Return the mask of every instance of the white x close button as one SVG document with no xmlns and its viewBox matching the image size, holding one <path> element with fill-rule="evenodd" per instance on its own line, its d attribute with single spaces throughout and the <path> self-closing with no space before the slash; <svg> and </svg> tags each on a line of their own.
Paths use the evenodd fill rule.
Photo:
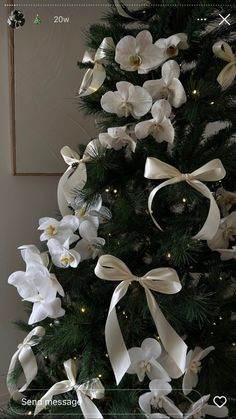
<svg viewBox="0 0 236 419">
<path fill-rule="evenodd" d="M 222 19 L 220 23 L 218 24 L 220 25 L 225 22 L 226 24 L 230 25 L 230 23 L 227 19 L 229 18 L 230 14 L 230 13 L 225 17 L 223 17 L 220 13 L 219 15 L 221 18 Z"/>
</svg>

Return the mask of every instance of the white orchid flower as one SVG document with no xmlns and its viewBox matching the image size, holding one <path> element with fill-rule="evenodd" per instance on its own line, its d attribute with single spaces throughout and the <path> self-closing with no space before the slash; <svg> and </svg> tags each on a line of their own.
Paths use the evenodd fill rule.
<svg viewBox="0 0 236 419">
<path fill-rule="evenodd" d="M 232 259 L 236 259 L 236 246 L 232 246 L 232 249 L 215 249 L 216 251 L 220 253 L 220 257 L 222 261 L 224 261 Z"/>
<path fill-rule="evenodd" d="M 151 33 L 147 30 L 143 30 L 135 37 L 129 35 L 124 37 L 117 43 L 115 53 L 115 61 L 120 64 L 120 68 L 127 71 L 138 71 L 139 74 L 146 73 L 152 69 L 157 67 L 163 62 L 163 58 L 162 49 L 158 48 L 158 46 L 154 45 Z"/>
<path fill-rule="evenodd" d="M 210 405 L 207 404 L 208 399 L 209 401 L 210 395 L 206 395 L 202 397 L 198 400 L 198 401 L 192 404 L 190 408 L 186 414 L 184 414 L 184 419 L 200 419 L 204 418 L 209 415 L 209 416 L 213 416 L 215 418 L 220 418 L 228 416 L 228 408 L 224 406 L 221 407 Z"/>
<path fill-rule="evenodd" d="M 165 381 L 169 381 L 171 380 L 167 373 L 161 365 L 157 360 L 161 354 L 161 346 L 156 339 L 150 338 L 146 338 L 142 343 L 141 347 L 134 347 L 128 350 L 131 363 L 131 365 L 127 371 L 128 374 L 137 374 L 140 382 L 144 380 L 146 374 L 150 380 L 156 379 L 160 379 Z"/>
<path fill-rule="evenodd" d="M 57 292 L 62 296 L 64 296 L 64 291 L 54 274 L 50 274 L 43 266 L 36 265 L 31 267 L 25 272 L 19 271 L 12 274 L 8 279 L 8 283 L 16 287 L 18 292 L 23 299 L 24 300 L 33 303 L 33 307 L 32 312 L 28 321 L 28 324 L 33 324 L 41 321 L 48 317 L 55 318 L 63 316 L 65 314 L 65 310 L 61 306 L 61 299 L 56 297 Z"/>
<path fill-rule="evenodd" d="M 207 241 L 207 243 L 210 249 L 214 250 L 221 249 L 227 249 L 229 246 L 229 241 L 234 240 L 234 236 L 236 236 L 236 210 L 229 215 L 221 220 L 220 223 L 218 230 L 215 235 L 212 239 Z"/>
<path fill-rule="evenodd" d="M 124 147 L 127 146 L 133 151 L 131 152 L 135 152 L 136 145 L 136 141 L 127 133 L 127 126 L 121 126 L 123 127 L 118 127 L 108 128 L 107 133 L 100 133 L 99 136 L 99 140 L 102 145 L 106 148 L 110 149 L 119 150 Z"/>
<path fill-rule="evenodd" d="M 92 258 L 93 259 L 94 259 L 98 256 L 101 251 L 101 247 L 105 244 L 105 240 L 103 238 L 97 237 L 97 230 L 94 225 L 90 222 L 88 221 L 84 221 L 81 225 L 79 231 L 82 238 L 76 245 L 74 249 L 76 251 L 80 254 L 81 258 L 81 261 Z"/>
<path fill-rule="evenodd" d="M 210 346 L 205 349 L 203 351 L 203 349 L 199 347 L 195 347 L 195 349 L 188 352 L 186 359 L 186 368 L 182 383 L 183 393 L 186 395 L 190 393 L 195 386 L 196 388 L 198 381 L 198 373 L 200 372 L 201 368 L 201 360 L 207 356 L 211 351 L 215 349 L 214 346 Z"/>
<path fill-rule="evenodd" d="M 120 117 L 127 117 L 131 115 L 136 119 L 138 119 L 146 114 L 150 109 L 152 105 L 152 99 L 150 94 L 143 87 L 137 86 L 125 81 L 121 81 L 116 83 L 117 91 L 110 91 L 104 94 L 101 99 L 101 105 L 103 109 L 107 112 L 112 113 L 116 113 Z"/>
<path fill-rule="evenodd" d="M 171 418 L 183 418 L 183 414 L 175 405 L 172 400 L 166 396 L 172 391 L 171 385 L 163 380 L 154 379 L 149 384 L 150 392 L 142 394 L 139 398 L 139 404 L 140 408 L 144 411 L 147 417 L 154 417 L 149 415 L 151 415 L 153 409 L 158 410 L 155 414 L 159 414 L 157 413 L 160 408 L 162 413 L 163 409 Z M 159 417 L 165 417 L 164 415 Z"/>
<path fill-rule="evenodd" d="M 75 268 L 77 267 L 79 263 L 81 258 L 78 252 L 77 252 L 73 249 L 69 249 L 69 239 L 67 239 L 65 243 L 61 244 L 58 240 L 54 239 L 50 239 L 47 243 L 48 248 L 53 262 L 55 266 L 62 268 L 72 267 Z"/>
<path fill-rule="evenodd" d="M 157 142 L 161 142 L 166 141 L 172 144 L 174 137 L 174 129 L 169 118 L 171 111 L 171 107 L 169 103 L 164 99 L 162 99 L 155 102 L 151 109 L 151 113 L 153 117 L 152 119 L 140 122 L 135 126 L 135 134 L 138 139 L 142 139 L 150 135 L 154 137 Z"/>
<path fill-rule="evenodd" d="M 66 215 L 59 221 L 53 218 L 48 217 L 44 217 L 39 220 L 39 225 L 38 230 L 44 230 L 40 237 L 40 241 L 48 240 L 54 238 L 63 243 L 69 238 L 70 244 L 78 240 L 78 236 L 73 233 L 78 229 L 79 225 L 79 219 L 73 215 Z"/>
<path fill-rule="evenodd" d="M 75 215 L 79 220 L 81 225 L 84 221 L 88 221 L 93 224 L 96 228 L 98 228 L 100 223 L 104 223 L 111 219 L 112 215 L 110 210 L 106 207 L 102 205 L 102 198 L 100 194 L 95 201 L 90 204 L 85 203 L 81 198 L 76 198 L 75 203 Z"/>
<path fill-rule="evenodd" d="M 47 267 L 49 263 L 49 258 L 47 252 L 40 253 L 39 249 L 34 245 L 23 245 L 17 248 L 21 251 L 21 255 L 26 264 L 26 271 L 30 266 L 35 265 L 39 265 Z"/>
<path fill-rule="evenodd" d="M 188 48 L 189 46 L 187 40 L 187 34 L 183 33 L 178 33 L 167 38 L 163 38 L 159 39 L 155 42 L 155 45 L 159 47 L 158 48 L 162 49 L 163 62 L 168 59 L 177 56 L 179 52 L 179 49 L 184 50 Z"/>
<path fill-rule="evenodd" d="M 186 94 L 182 84 L 179 80 L 180 72 L 180 68 L 176 61 L 172 60 L 168 60 L 162 67 L 162 78 L 155 80 L 149 80 L 144 83 L 143 86 L 150 94 L 154 100 L 161 99 L 163 98 L 168 100 L 171 105 L 176 108 L 180 107 L 184 103 L 187 101 Z"/>
</svg>

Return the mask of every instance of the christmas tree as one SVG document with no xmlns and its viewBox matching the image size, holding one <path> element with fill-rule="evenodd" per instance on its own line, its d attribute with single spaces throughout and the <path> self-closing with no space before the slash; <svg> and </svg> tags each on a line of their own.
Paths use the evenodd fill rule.
<svg viewBox="0 0 236 419">
<path fill-rule="evenodd" d="M 236 360 L 235 294 L 236 178 L 235 107 L 236 85 L 235 8 L 212 1 L 197 5 L 172 2 L 167 6 L 149 0 L 148 4 L 135 10 L 117 1 L 105 15 L 103 22 L 89 27 L 87 34 L 87 51 L 79 66 L 86 71 L 79 93 L 81 109 L 95 118 L 99 136 L 76 152 L 65 146 L 61 154 L 68 166 L 58 185 L 58 200 L 62 218 L 56 219 L 45 217 L 39 221 L 40 238 L 45 247 L 39 250 L 33 245 L 20 247 L 27 271 L 13 273 L 8 280 L 28 303 L 29 322 L 16 322 L 26 333 L 26 338 L 12 358 L 7 380 L 11 397 L 7 410 L 1 412 L 1 418 L 27 417 L 36 414 L 44 418 L 58 417 L 113 418 L 173 418 L 236 417 L 235 388 Z M 18 382 L 21 375 L 24 382 L 23 388 Z M 228 23 L 220 20 L 227 16 Z"/>
</svg>

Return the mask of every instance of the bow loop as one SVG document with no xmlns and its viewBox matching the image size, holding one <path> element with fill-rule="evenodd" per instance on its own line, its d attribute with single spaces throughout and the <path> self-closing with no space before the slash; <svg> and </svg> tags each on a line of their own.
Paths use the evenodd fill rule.
<svg viewBox="0 0 236 419">
<path fill-rule="evenodd" d="M 208 182 L 221 180 L 226 174 L 226 172 L 220 160 L 218 159 L 214 159 L 202 166 L 191 174 L 192 178 L 202 181 L 204 181 Z"/>
<path fill-rule="evenodd" d="M 235 57 L 231 48 L 226 42 L 222 41 L 219 41 L 215 43 L 212 48 L 213 52 L 214 53 L 216 57 L 220 58 L 227 62 L 236 61 L 236 57 Z"/>
<path fill-rule="evenodd" d="M 64 160 L 68 166 L 72 167 L 72 165 L 77 164 L 79 164 L 81 160 L 79 154 L 73 150 L 68 146 L 63 146 L 60 152 Z"/>
<path fill-rule="evenodd" d="M 125 263 L 123 262 L 118 258 L 114 256 L 110 255 L 102 255 L 99 259 L 97 264 L 95 268 L 95 274 L 100 278 L 105 280 L 118 281 L 130 281 L 134 280 L 134 276 L 133 275 Z"/>
<path fill-rule="evenodd" d="M 76 379 L 78 368 L 78 364 L 75 360 L 71 359 L 69 359 L 63 363 L 66 373 L 67 376 L 69 381 L 71 382 L 71 386 L 74 387 L 76 384 Z"/>
<path fill-rule="evenodd" d="M 177 334 L 165 318 L 150 290 L 152 290 L 167 294 L 173 294 L 179 292 L 181 288 L 181 284 L 175 270 L 168 268 L 158 268 L 150 271 L 141 277 L 132 274 L 126 264 L 119 259 L 111 255 L 102 255 L 99 259 L 95 268 L 95 273 L 100 279 L 115 281 L 121 281 L 114 291 L 111 301 L 105 328 L 105 336 L 108 353 L 116 379 L 118 385 L 130 365 L 130 359 L 120 328 L 116 312 L 116 307 L 119 302 L 125 295 L 132 281 L 136 281 L 144 288 L 147 301 L 150 312 L 158 331 L 161 340 L 164 347 L 172 359 L 178 371 L 184 372 L 186 357 L 187 346 Z"/>
<path fill-rule="evenodd" d="M 162 161 L 152 157 L 148 157 L 146 161 L 144 177 L 151 179 L 157 179 L 155 180 L 162 179 L 167 179 L 176 177 L 180 176 L 181 178 L 181 172 L 177 169 L 170 165 Z"/>
</svg>

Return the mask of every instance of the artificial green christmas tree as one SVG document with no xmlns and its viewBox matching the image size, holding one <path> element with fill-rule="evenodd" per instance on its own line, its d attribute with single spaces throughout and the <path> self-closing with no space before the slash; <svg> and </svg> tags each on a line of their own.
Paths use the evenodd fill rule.
<svg viewBox="0 0 236 419">
<path fill-rule="evenodd" d="M 150 0 L 148 5 L 135 11 L 119 2 L 106 13 L 103 24 L 92 25 L 87 32 L 88 50 L 79 66 L 87 70 L 79 92 L 81 108 L 95 118 L 99 136 L 77 152 L 66 146 L 62 150 L 62 155 L 69 166 L 59 183 L 58 198 L 62 219 L 43 218 L 39 221 L 40 239 L 48 244 L 41 252 L 33 246 L 22 247 L 21 251 L 27 267 L 26 272 L 15 272 L 8 280 L 29 304 L 29 324 L 18 322 L 19 326 L 29 334 L 13 358 L 8 375 L 8 385 L 11 397 L 7 411 L 2 411 L 1 418 L 27 417 L 34 413 L 42 417 L 129 418 L 173 418 L 236 417 L 235 388 L 236 359 L 235 294 L 236 179 L 235 106 L 236 84 L 235 7 L 211 2 L 193 5 L 175 2 L 167 6 Z M 230 14 L 230 24 L 220 24 L 219 13 L 223 16 Z M 16 383 L 22 372 L 27 384 L 22 388 Z M 229 399 L 224 407 L 225 396 Z M 54 405 L 46 403 L 55 400 Z"/>
</svg>

